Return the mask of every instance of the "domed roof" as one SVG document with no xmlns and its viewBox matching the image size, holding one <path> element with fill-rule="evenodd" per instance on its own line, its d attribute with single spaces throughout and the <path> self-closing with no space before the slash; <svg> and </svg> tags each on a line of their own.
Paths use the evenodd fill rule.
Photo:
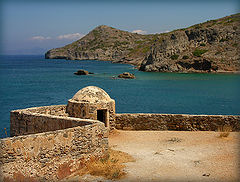
<svg viewBox="0 0 240 182">
<path fill-rule="evenodd" d="M 72 100 L 76 101 L 91 102 L 108 102 L 112 100 L 108 94 L 102 89 L 98 87 L 94 86 L 89 86 L 80 90 L 73 96 Z"/>
</svg>

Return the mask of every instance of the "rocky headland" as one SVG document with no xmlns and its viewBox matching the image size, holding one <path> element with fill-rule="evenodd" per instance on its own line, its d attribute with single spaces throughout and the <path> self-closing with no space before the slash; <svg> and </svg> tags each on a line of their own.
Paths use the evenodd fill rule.
<svg viewBox="0 0 240 182">
<path fill-rule="evenodd" d="M 197 24 L 190 27 L 176 30 L 167 33 L 143 35 L 120 30 L 104 25 L 98 26 L 81 39 L 63 47 L 49 50 L 45 55 L 45 59 L 59 59 L 82 60 L 96 60 L 111 61 L 114 63 L 125 63 L 135 65 L 140 71 L 159 72 L 240 72 L 240 66 L 239 44 L 240 40 L 240 14 L 236 14 L 215 20 L 211 20 L 204 23 Z"/>
</svg>

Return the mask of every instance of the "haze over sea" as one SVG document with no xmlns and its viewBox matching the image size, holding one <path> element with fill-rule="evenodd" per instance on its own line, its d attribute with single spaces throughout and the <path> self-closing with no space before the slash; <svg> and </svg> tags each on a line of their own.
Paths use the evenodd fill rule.
<svg viewBox="0 0 240 182">
<path fill-rule="evenodd" d="M 239 94 L 240 86 L 240 75 L 234 74 L 206 74 L 160 73 L 140 72 L 130 65 L 124 64 L 114 64 L 107 62 L 92 60 L 81 61 L 71 60 L 47 60 L 42 56 L 0 56 L 0 90 L 1 96 L 0 103 L 1 107 L 0 114 L 0 138 L 5 137 L 4 128 L 6 128 L 9 136 L 10 120 L 10 111 L 12 110 L 38 106 L 42 106 L 64 104 L 81 88 L 92 85 L 97 86 L 105 90 L 116 102 L 116 113 L 156 113 L 207 114 L 240 115 L 240 98 Z M 136 79 L 132 80 L 116 79 L 111 78 L 123 72 L 130 72 L 136 74 Z M 96 73 L 92 75 L 80 76 L 72 74 L 80 69 L 84 69 Z"/>
</svg>

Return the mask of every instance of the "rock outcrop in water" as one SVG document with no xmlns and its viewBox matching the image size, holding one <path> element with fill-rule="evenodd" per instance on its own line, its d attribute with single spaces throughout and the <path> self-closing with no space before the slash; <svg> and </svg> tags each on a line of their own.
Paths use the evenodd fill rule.
<svg viewBox="0 0 240 182">
<path fill-rule="evenodd" d="M 111 61 L 115 63 L 126 63 L 136 65 L 141 71 L 164 72 L 220 72 L 231 71 L 233 72 L 240 71 L 240 58 L 239 53 L 240 31 L 239 26 L 240 18 L 240 14 L 236 14 L 219 19 L 209 21 L 186 28 L 172 31 L 167 33 L 157 34 L 143 35 L 127 32 L 103 25 L 96 28 L 84 37 L 79 40 L 60 48 L 50 50 L 44 55 L 48 59 L 94 60 L 97 60 Z"/>
<path fill-rule="evenodd" d="M 89 72 L 85 70 L 79 70 L 73 74 L 78 75 L 83 75 L 94 74 L 91 72 Z"/>
<path fill-rule="evenodd" d="M 118 75 L 118 78 L 131 79 L 135 79 L 136 78 L 134 74 L 128 72 L 124 72 L 124 73 Z"/>
</svg>

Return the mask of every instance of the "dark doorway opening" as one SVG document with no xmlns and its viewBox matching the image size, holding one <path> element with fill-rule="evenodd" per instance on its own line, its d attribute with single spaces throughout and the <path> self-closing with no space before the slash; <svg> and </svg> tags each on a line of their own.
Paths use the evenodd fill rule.
<svg viewBox="0 0 240 182">
<path fill-rule="evenodd" d="M 105 109 L 103 110 L 97 110 L 97 120 L 98 120 L 104 123 L 107 128 L 107 110 Z"/>
</svg>

